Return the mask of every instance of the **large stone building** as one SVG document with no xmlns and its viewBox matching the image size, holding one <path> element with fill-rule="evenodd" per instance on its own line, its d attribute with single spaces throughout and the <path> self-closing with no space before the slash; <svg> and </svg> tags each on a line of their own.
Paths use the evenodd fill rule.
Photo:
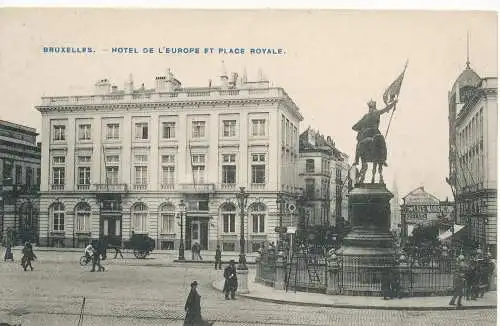
<svg viewBox="0 0 500 326">
<path fill-rule="evenodd" d="M 218 243 L 226 250 L 239 250 L 240 214 L 236 197 L 239 187 L 245 187 L 249 195 L 244 227 L 247 248 L 255 249 L 264 241 L 277 241 L 277 194 L 292 198 L 298 189 L 295 167 L 298 157 L 298 129 L 303 118 L 295 103 L 281 87 L 271 87 L 268 80 L 248 81 L 244 74 L 240 79 L 235 72 L 228 76 L 223 66 L 220 76 L 220 83 L 206 87 L 183 87 L 168 69 L 166 75 L 156 77 L 155 88 L 135 87 L 131 76 L 122 91 L 105 79 L 96 82 L 94 95 L 43 97 L 41 105 L 35 108 L 42 113 L 43 138 L 40 213 L 40 243 L 51 246 L 82 246 L 91 239 L 107 236 L 110 242 L 119 242 L 129 239 L 133 233 L 146 234 L 156 240 L 159 248 L 179 248 L 182 220 L 186 249 L 196 241 L 205 249 L 214 249 Z M 179 214 L 181 201 L 187 204 L 186 213 Z"/>
<path fill-rule="evenodd" d="M 334 226 L 348 219 L 348 202 L 347 198 L 348 190 L 348 182 L 347 178 L 350 166 L 348 161 L 349 157 L 344 153 L 337 149 L 330 136 L 326 137 L 318 132 L 309 127 L 299 136 L 299 142 L 300 160 L 298 166 L 298 173 L 301 179 L 305 202 L 306 212 L 306 225 L 325 225 Z"/>
<path fill-rule="evenodd" d="M 40 145 L 36 142 L 37 133 L 35 129 L 10 122 L 0 120 L 0 237 L 3 243 L 9 242 L 16 244 L 26 241 L 38 242 L 38 195 L 40 180 L 40 162 L 41 156 Z"/>
<path fill-rule="evenodd" d="M 449 92 L 449 163 L 450 173 L 448 181 L 452 185 L 457 205 L 457 222 L 468 226 L 469 239 L 482 247 L 488 246 L 492 252 L 496 252 L 497 232 L 497 142 L 498 133 L 497 77 L 491 77 L 481 78 L 471 67 L 467 60 L 466 68 L 459 76 Z"/>
</svg>

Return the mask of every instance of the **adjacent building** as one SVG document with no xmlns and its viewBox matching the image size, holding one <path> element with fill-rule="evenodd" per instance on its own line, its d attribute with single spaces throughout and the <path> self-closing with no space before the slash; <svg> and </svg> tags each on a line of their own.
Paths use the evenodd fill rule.
<svg viewBox="0 0 500 326">
<path fill-rule="evenodd" d="M 453 213 L 454 203 L 447 200 L 442 201 L 435 196 L 425 191 L 423 186 L 413 190 L 403 197 L 403 203 L 401 206 L 402 232 L 403 237 L 411 236 L 414 228 L 418 225 L 423 225 L 434 224 L 439 226 L 439 229 L 450 227 L 448 217 Z"/>
<path fill-rule="evenodd" d="M 488 247 L 492 252 L 496 252 L 497 230 L 497 161 L 498 114 L 497 99 L 498 88 L 497 77 L 481 77 L 470 67 L 470 63 L 467 59 L 466 68 L 457 78 L 448 94 L 449 104 L 449 176 L 448 180 L 452 187 L 457 205 L 457 223 L 467 225 L 469 239 L 484 248 Z"/>
<path fill-rule="evenodd" d="M 64 96 L 44 97 L 36 109 L 42 114 L 43 138 L 40 207 L 40 244 L 50 246 L 84 246 L 89 240 L 105 236 L 113 243 L 119 243 L 130 238 L 133 233 L 146 234 L 156 240 L 158 248 L 173 249 L 179 246 L 182 226 L 187 249 L 196 241 L 205 249 L 213 249 L 219 244 L 225 250 L 239 250 L 240 214 L 236 194 L 242 186 L 249 195 L 244 223 L 245 238 L 249 249 L 257 249 L 262 242 L 277 242 L 278 236 L 274 229 L 279 224 L 277 199 L 281 196 L 287 201 L 294 200 L 300 184 L 295 173 L 299 155 L 299 125 L 303 118 L 297 106 L 283 88 L 271 86 L 268 80 L 247 81 L 246 75 L 228 74 L 223 66 L 216 86 L 211 83 L 206 87 L 184 87 L 171 71 L 156 78 L 154 88 L 136 87 L 131 76 L 122 90 L 105 78 L 96 82 L 94 93 L 80 96 Z M 186 204 L 185 212 L 180 205 L 181 201 Z"/>
<path fill-rule="evenodd" d="M 39 216 L 39 208 L 38 195 L 40 180 L 41 147 L 36 140 L 38 134 L 34 128 L 0 120 L 0 237 L 3 243 L 10 242 L 15 245 L 27 241 L 38 242 Z"/>
<path fill-rule="evenodd" d="M 299 137 L 299 146 L 300 158 L 298 168 L 298 174 L 301 179 L 304 196 L 304 205 L 306 208 L 306 225 L 310 226 L 319 225 L 325 225 L 334 226 L 348 219 L 348 202 L 347 198 L 348 188 L 347 178 L 349 169 L 348 156 L 337 149 L 330 136 L 326 137 L 318 132 L 309 127 Z"/>
</svg>

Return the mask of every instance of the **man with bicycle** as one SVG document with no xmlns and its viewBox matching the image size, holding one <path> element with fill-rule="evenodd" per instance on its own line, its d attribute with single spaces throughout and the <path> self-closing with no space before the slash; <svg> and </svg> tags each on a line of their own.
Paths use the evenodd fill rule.
<svg viewBox="0 0 500 326">
<path fill-rule="evenodd" d="M 94 253 L 94 251 L 93 247 L 91 243 L 89 243 L 85 249 L 84 252 L 84 254 L 86 258 L 86 263 L 90 262 Z"/>
</svg>

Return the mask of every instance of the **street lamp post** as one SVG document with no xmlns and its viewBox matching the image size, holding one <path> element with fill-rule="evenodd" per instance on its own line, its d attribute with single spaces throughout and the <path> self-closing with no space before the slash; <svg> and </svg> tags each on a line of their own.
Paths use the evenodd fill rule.
<svg viewBox="0 0 500 326">
<path fill-rule="evenodd" d="M 285 202 L 284 197 L 282 193 L 280 193 L 279 192 L 277 201 L 279 218 L 279 226 L 278 241 L 277 246 L 278 252 L 282 251 L 283 249 L 282 242 L 282 237 L 283 231 L 282 233 L 283 227 L 283 206 Z"/>
<path fill-rule="evenodd" d="M 240 187 L 240 192 L 235 195 L 238 201 L 238 205 L 240 209 L 240 249 L 239 262 L 238 269 L 242 270 L 246 270 L 248 269 L 246 265 L 245 247 L 244 224 L 244 219 L 247 202 L 249 195 L 245 191 L 245 187 Z"/>
<path fill-rule="evenodd" d="M 184 200 L 181 200 L 179 206 L 180 227 L 180 241 L 178 259 L 180 261 L 184 261 L 185 259 L 185 254 L 183 230 L 183 219 L 186 207 Z"/>
</svg>

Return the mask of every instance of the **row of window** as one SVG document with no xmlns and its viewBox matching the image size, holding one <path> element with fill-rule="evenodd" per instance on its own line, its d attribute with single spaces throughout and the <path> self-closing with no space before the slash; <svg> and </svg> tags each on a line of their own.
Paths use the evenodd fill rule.
<svg viewBox="0 0 500 326">
<path fill-rule="evenodd" d="M 306 159 L 306 173 L 314 173 L 316 172 L 315 165 L 315 160 L 313 159 Z M 324 173 L 329 174 L 330 172 L 330 161 L 322 158 L 321 161 L 321 172 Z"/>
<path fill-rule="evenodd" d="M 254 137 L 263 137 L 267 136 L 266 119 L 251 119 L 250 135 Z M 146 122 L 135 123 L 134 136 L 134 140 L 150 140 L 150 133 L 149 124 Z M 237 126 L 237 120 L 222 120 L 222 137 L 238 137 Z M 176 139 L 176 122 L 163 122 L 161 128 L 161 138 L 167 140 L 172 140 Z M 193 139 L 206 137 L 207 131 L 207 121 L 192 121 L 192 129 L 191 136 Z M 105 140 L 120 140 L 120 123 L 110 123 L 105 125 Z M 78 141 L 88 141 L 92 140 L 92 125 L 87 123 L 85 124 L 78 124 L 77 129 L 77 137 Z M 60 124 L 55 124 L 52 130 L 52 137 L 53 141 L 66 141 L 67 137 L 66 125 Z"/>
<path fill-rule="evenodd" d="M 132 209 L 132 230 L 137 233 L 144 233 L 148 231 L 148 209 L 146 205 L 142 203 L 136 203 Z M 161 222 L 161 234 L 172 234 L 176 232 L 175 222 L 177 216 L 174 205 L 169 204 L 161 205 L 159 213 Z M 74 223 L 76 232 L 91 232 L 91 210 L 90 205 L 81 202 L 75 209 L 75 219 Z M 255 203 L 249 207 L 250 213 L 251 229 L 252 233 L 265 233 L 265 224 L 266 208 L 264 204 L 260 203 Z M 221 207 L 221 231 L 224 233 L 236 233 L 236 218 L 237 220 L 236 208 L 233 204 L 226 204 Z M 61 203 L 55 203 L 50 207 L 51 226 L 53 231 L 57 231 L 61 232 L 65 230 L 65 206 Z M 116 236 L 121 234 L 120 226 L 117 224 Z"/>
<path fill-rule="evenodd" d="M 237 180 L 237 175 L 236 154 L 222 154 L 221 170 L 222 184 L 235 184 Z M 176 156 L 172 154 L 161 156 L 161 185 L 174 185 L 176 182 Z M 254 184 L 266 184 L 266 154 L 252 154 L 251 159 L 251 182 Z M 133 168 L 135 185 L 148 185 L 148 155 L 142 154 L 134 156 Z M 120 180 L 119 171 L 120 159 L 119 155 L 106 155 L 105 160 L 105 176 L 107 184 L 119 184 Z M 90 186 L 91 182 L 91 167 L 87 166 L 91 161 L 91 157 L 87 155 L 77 157 L 77 185 L 84 186 Z M 65 185 L 65 156 L 55 154 L 52 158 L 52 185 L 57 187 Z M 192 154 L 192 170 L 195 182 L 201 184 L 205 183 L 206 158 L 206 154 Z"/>
<path fill-rule="evenodd" d="M 41 171 L 40 168 L 33 168 L 28 166 L 24 167 L 24 180 L 23 177 L 23 166 L 16 164 L 10 160 L 4 160 L 3 163 L 3 173 L 2 171 L 3 183 L 5 185 L 18 184 L 34 185 L 32 184 L 40 185 L 40 175 Z"/>
</svg>

